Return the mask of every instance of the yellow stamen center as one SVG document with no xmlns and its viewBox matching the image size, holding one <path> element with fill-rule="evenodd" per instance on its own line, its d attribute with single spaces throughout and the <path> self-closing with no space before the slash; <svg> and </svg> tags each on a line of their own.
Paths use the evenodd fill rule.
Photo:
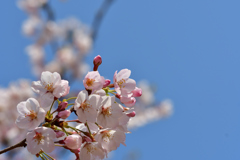
<svg viewBox="0 0 240 160">
<path fill-rule="evenodd" d="M 80 107 L 85 111 L 89 112 L 88 109 L 92 107 L 91 106 L 88 101 L 86 101 L 82 103 Z"/>
<path fill-rule="evenodd" d="M 30 110 L 30 113 L 26 114 L 25 117 L 28 117 L 32 120 L 36 119 L 37 117 L 36 111 L 35 113 L 33 110 Z"/>
<path fill-rule="evenodd" d="M 38 146 L 43 140 L 44 138 L 45 137 L 41 135 L 43 134 L 36 132 L 35 136 L 33 138 L 35 142 L 38 142 Z"/>
<path fill-rule="evenodd" d="M 124 88 L 125 86 L 122 85 L 126 82 L 125 79 L 121 79 L 121 80 L 117 82 L 117 83 L 120 88 Z"/>
<path fill-rule="evenodd" d="M 91 145 L 87 145 L 86 150 L 87 148 L 87 154 L 92 154 L 96 149 L 97 148 Z"/>
<path fill-rule="evenodd" d="M 45 89 L 50 92 L 52 92 L 54 90 L 53 85 L 53 83 L 48 83 L 50 84 L 45 85 Z"/>
<path fill-rule="evenodd" d="M 92 86 L 95 80 L 94 79 L 90 79 L 88 77 L 86 81 L 87 86 L 90 86 L 88 87 Z"/>
<path fill-rule="evenodd" d="M 103 139 L 103 141 L 107 142 L 113 139 L 114 135 L 113 137 L 113 133 L 112 135 L 108 130 L 108 132 L 104 132 L 102 137 Z"/>
<path fill-rule="evenodd" d="M 111 111 L 111 107 L 103 108 L 102 106 L 102 114 L 105 116 L 111 116 L 112 115 Z"/>
</svg>

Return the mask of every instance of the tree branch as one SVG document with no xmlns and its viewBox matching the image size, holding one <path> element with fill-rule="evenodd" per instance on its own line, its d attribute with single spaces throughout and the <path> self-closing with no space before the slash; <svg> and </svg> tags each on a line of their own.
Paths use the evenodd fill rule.
<svg viewBox="0 0 240 160">
<path fill-rule="evenodd" d="M 115 0 L 105 0 L 102 4 L 100 8 L 97 12 L 93 21 L 92 26 L 93 31 L 92 34 L 92 38 L 94 42 L 96 38 L 100 27 L 102 21 L 104 16 L 105 16 L 111 5 L 114 1 Z"/>
<path fill-rule="evenodd" d="M 49 21 L 54 21 L 55 19 L 54 13 L 49 3 L 45 3 L 42 7 L 46 12 L 47 13 L 47 17 Z"/>
<path fill-rule="evenodd" d="M 4 153 L 16 148 L 21 147 L 26 147 L 27 146 L 26 141 L 26 139 L 25 139 L 20 142 L 14 145 L 0 151 L 0 154 Z"/>
</svg>

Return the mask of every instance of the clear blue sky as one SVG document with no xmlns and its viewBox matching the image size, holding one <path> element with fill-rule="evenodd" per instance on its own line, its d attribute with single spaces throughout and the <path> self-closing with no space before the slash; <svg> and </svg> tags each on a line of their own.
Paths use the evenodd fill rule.
<svg viewBox="0 0 240 160">
<path fill-rule="evenodd" d="M 127 136 L 126 142 L 127 147 L 121 146 L 115 153 L 115 160 L 123 160 L 130 151 L 135 150 L 140 156 L 140 160 L 158 159 L 163 160 L 240 160 L 240 154 L 240 27 L 240 0 L 201 0 L 197 1 L 189 0 L 117 0 L 110 9 L 102 24 L 94 50 L 87 60 L 91 62 L 93 57 L 100 54 L 105 62 L 100 68 L 100 74 L 111 78 L 115 70 L 126 68 L 133 70 L 131 77 L 137 80 L 146 79 L 158 86 L 158 91 L 156 95 L 158 102 L 168 97 L 173 101 L 175 109 L 173 116 L 168 119 L 150 124 L 135 131 Z M 2 1 L 0 9 L 0 18 L 1 22 L 0 35 L 0 70 L 1 74 L 0 86 L 7 86 L 9 82 L 22 78 L 35 79 L 31 72 L 31 66 L 28 62 L 28 58 L 23 49 L 32 42 L 21 34 L 20 27 L 26 15 L 16 7 L 16 1 Z M 72 0 L 62 3 L 55 0 L 52 4 L 58 20 L 70 16 L 74 16 L 89 24 L 91 23 L 94 15 L 102 0 L 86 0 L 76 1 Z"/>
</svg>

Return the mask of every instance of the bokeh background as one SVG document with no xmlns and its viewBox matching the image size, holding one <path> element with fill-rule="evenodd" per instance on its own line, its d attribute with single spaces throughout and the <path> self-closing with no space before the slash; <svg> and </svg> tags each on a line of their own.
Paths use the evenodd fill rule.
<svg viewBox="0 0 240 160">
<path fill-rule="evenodd" d="M 130 0 L 115 0 L 103 21 L 92 53 L 87 58 L 87 62 L 92 63 L 92 59 L 100 53 L 104 61 L 99 70 L 102 75 L 112 79 L 115 70 L 127 68 L 133 71 L 131 77 L 137 81 L 146 79 L 157 87 L 156 97 L 158 101 L 168 98 L 174 102 L 174 114 L 167 119 L 152 123 L 132 131 L 132 135 L 128 133 L 126 141 L 127 147 L 122 146 L 114 152 L 112 159 L 117 160 L 133 159 L 140 160 L 156 159 L 163 160 L 215 160 L 240 160 L 240 77 L 239 73 L 240 63 L 240 12 L 239 7 L 240 1 L 234 0 L 203 0 L 199 1 L 185 0 Z M 28 57 L 25 52 L 25 47 L 33 42 L 22 35 L 21 26 L 27 15 L 19 9 L 15 1 L 1 1 L 0 17 L 1 21 L 0 32 L 0 74 L 0 87 L 7 87 L 10 82 L 22 78 L 36 80 L 32 73 Z M 79 1 L 69 0 L 64 2 L 58 1 L 50 1 L 57 20 L 66 17 L 73 16 L 90 25 L 97 10 L 103 0 L 83 0 Z"/>
</svg>

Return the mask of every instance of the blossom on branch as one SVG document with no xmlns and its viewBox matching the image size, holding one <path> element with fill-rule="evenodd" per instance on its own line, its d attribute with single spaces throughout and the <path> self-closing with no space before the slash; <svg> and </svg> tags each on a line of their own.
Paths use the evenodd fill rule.
<svg viewBox="0 0 240 160">
<path fill-rule="evenodd" d="M 45 117 L 45 112 L 43 108 L 41 108 L 37 100 L 33 98 L 29 98 L 28 100 L 24 102 L 20 102 L 17 106 L 17 109 L 20 115 L 19 116 L 16 121 L 16 123 L 19 128 L 32 130 L 33 129 L 37 127 L 44 121 Z"/>
<path fill-rule="evenodd" d="M 53 139 L 54 140 L 56 138 L 56 134 L 52 129 L 45 127 L 39 127 L 37 128 L 31 132 L 27 133 L 26 139 L 27 143 L 27 148 L 30 153 L 35 154 L 39 153 L 42 149 L 45 152 L 49 153 L 53 151 L 55 147 Z"/>
<path fill-rule="evenodd" d="M 70 89 L 69 84 L 68 86 L 68 81 L 64 80 L 61 80 L 60 74 L 56 72 L 52 73 L 48 71 L 46 71 L 42 73 L 41 77 L 41 81 L 35 81 L 32 83 L 32 87 L 33 91 L 39 94 L 40 94 L 40 102 L 41 106 L 45 108 L 50 107 L 50 106 L 53 101 L 55 97 L 58 98 L 62 97 L 68 94 Z"/>
<path fill-rule="evenodd" d="M 105 84 L 105 80 L 103 76 L 100 76 L 99 72 L 97 71 L 90 71 L 92 72 L 88 72 L 88 73 L 85 77 L 83 81 L 84 87 L 89 90 L 95 91 L 96 90 L 102 89 L 104 84 Z"/>
<path fill-rule="evenodd" d="M 100 96 L 95 94 L 88 96 L 88 92 L 85 90 L 84 90 L 79 93 L 74 105 L 74 109 L 76 110 L 78 117 L 79 120 L 84 123 L 86 122 L 90 122 L 95 123 L 97 118 L 97 111 L 101 105 L 101 98 Z"/>
</svg>

